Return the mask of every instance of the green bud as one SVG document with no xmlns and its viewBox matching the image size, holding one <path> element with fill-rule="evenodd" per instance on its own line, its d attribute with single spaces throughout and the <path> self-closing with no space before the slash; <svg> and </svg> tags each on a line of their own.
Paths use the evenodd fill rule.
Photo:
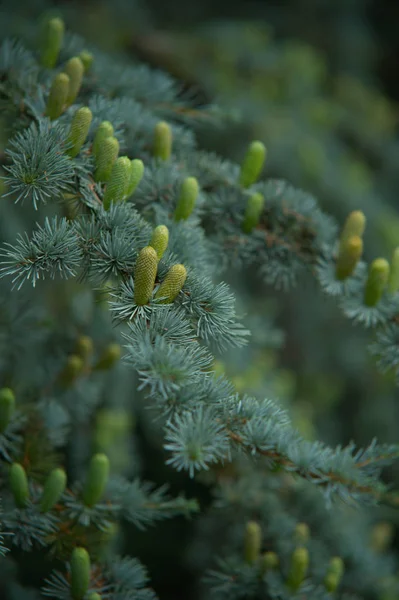
<svg viewBox="0 0 399 600">
<path fill-rule="evenodd" d="M 254 193 L 248 200 L 245 212 L 244 219 L 242 227 L 243 231 L 248 234 L 258 225 L 261 215 L 263 211 L 265 201 L 263 195 L 259 193 Z"/>
<path fill-rule="evenodd" d="M 111 174 L 113 166 L 118 156 L 119 150 L 119 141 L 114 137 L 108 137 L 102 140 L 95 155 L 95 159 L 96 169 L 94 177 L 97 182 L 107 182 Z"/>
<path fill-rule="evenodd" d="M 45 482 L 45 483 L 40 504 L 40 510 L 44 513 L 52 509 L 55 504 L 59 501 L 65 489 L 67 481 L 67 477 L 65 471 L 60 468 L 56 468 L 50 473 Z"/>
<path fill-rule="evenodd" d="M 178 221 L 187 219 L 193 211 L 195 204 L 199 191 L 199 187 L 197 179 L 194 177 L 187 177 L 183 182 L 181 187 L 180 194 L 174 215 L 175 220 Z"/>
<path fill-rule="evenodd" d="M 9 474 L 9 481 L 12 494 L 13 494 L 15 503 L 18 508 L 24 508 L 29 500 L 29 489 L 28 482 L 25 470 L 21 464 L 17 463 L 12 463 Z"/>
<path fill-rule="evenodd" d="M 266 156 L 266 149 L 263 143 L 259 141 L 253 141 L 250 145 L 241 167 L 240 177 L 239 182 L 242 187 L 247 188 L 256 182 L 263 168 Z"/>
<path fill-rule="evenodd" d="M 183 264 L 176 264 L 170 268 L 164 280 L 158 289 L 155 295 L 155 299 L 162 299 L 160 303 L 167 304 L 172 303 L 176 298 L 182 289 L 187 277 L 187 272 Z"/>
<path fill-rule="evenodd" d="M 72 120 L 68 140 L 73 145 L 67 152 L 68 155 L 72 157 L 76 157 L 86 140 L 90 127 L 92 119 L 92 111 L 87 107 L 82 107 L 76 111 Z"/>
<path fill-rule="evenodd" d="M 246 526 L 244 541 L 244 558 L 247 563 L 253 563 L 259 558 L 260 548 L 261 550 L 262 537 L 261 528 L 259 524 L 253 521 L 249 521 Z"/>
<path fill-rule="evenodd" d="M 65 66 L 64 71 L 69 77 L 69 81 L 70 80 L 67 98 L 67 105 L 72 105 L 79 93 L 83 78 L 84 70 L 84 65 L 79 57 L 73 57 L 68 60 Z"/>
<path fill-rule="evenodd" d="M 70 355 L 64 368 L 60 375 L 60 380 L 63 385 L 68 386 L 72 385 L 81 373 L 84 367 L 84 363 L 81 357 L 76 355 Z"/>
<path fill-rule="evenodd" d="M 307 549 L 303 547 L 299 547 L 294 550 L 291 558 L 291 562 L 290 569 L 287 581 L 289 588 L 294 591 L 298 590 L 304 580 L 305 579 L 309 564 L 309 554 Z"/>
<path fill-rule="evenodd" d="M 84 504 L 90 507 L 94 506 L 101 498 L 103 494 L 108 480 L 109 470 L 109 462 L 108 457 L 104 454 L 100 453 L 93 456 L 91 460 L 87 477 L 83 491 L 83 500 Z"/>
<path fill-rule="evenodd" d="M 90 68 L 92 64 L 94 59 L 93 54 L 86 50 L 83 50 L 79 55 L 80 60 L 81 60 L 84 67 L 84 71 L 87 72 Z"/>
<path fill-rule="evenodd" d="M 167 248 L 169 240 L 169 232 L 168 228 L 164 225 L 158 225 L 153 231 L 150 243 L 149 245 L 154 248 L 157 254 L 159 260 L 161 259 L 164 253 Z"/>
<path fill-rule="evenodd" d="M 129 182 L 131 169 L 130 165 L 130 161 L 128 157 L 124 156 L 119 158 L 114 162 L 103 198 L 103 205 L 105 210 L 109 210 L 111 203 L 116 203 L 122 201 Z"/>
<path fill-rule="evenodd" d="M 295 529 L 294 538 L 297 543 L 305 543 L 309 540 L 310 536 L 310 532 L 309 528 L 307 524 L 301 522 L 296 525 Z"/>
<path fill-rule="evenodd" d="M 43 29 L 41 39 L 41 55 L 40 60 L 42 65 L 47 68 L 53 68 L 57 61 L 62 44 L 64 35 L 64 22 L 59 18 L 53 18 L 46 22 Z"/>
<path fill-rule="evenodd" d="M 51 120 L 55 120 L 62 114 L 65 108 L 67 100 L 69 85 L 69 78 L 67 74 L 63 73 L 60 73 L 54 77 L 50 90 L 49 96 L 47 101 L 46 114 Z"/>
<path fill-rule="evenodd" d="M 106 138 L 112 137 L 114 133 L 114 129 L 112 125 L 109 121 L 103 121 L 99 126 L 96 131 L 94 138 L 92 151 L 94 156 L 96 156 L 103 143 Z"/>
<path fill-rule="evenodd" d="M 399 247 L 394 249 L 391 261 L 390 270 L 390 274 L 388 284 L 388 289 L 391 294 L 396 293 L 399 289 Z"/>
<path fill-rule="evenodd" d="M 344 563 L 340 557 L 333 557 L 330 561 L 328 569 L 324 580 L 324 584 L 328 592 L 332 593 L 335 592 L 341 581 L 344 571 Z"/>
<path fill-rule="evenodd" d="M 121 357 L 122 349 L 120 345 L 116 343 L 111 343 L 113 344 L 109 344 L 100 357 L 94 368 L 96 370 L 106 370 L 111 369 L 120 358 Z"/>
<path fill-rule="evenodd" d="M 154 157 L 159 158 L 163 160 L 167 160 L 170 158 L 172 150 L 172 131 L 167 122 L 161 121 L 156 125 L 154 133 L 153 152 Z"/>
<path fill-rule="evenodd" d="M 70 571 L 71 579 L 70 577 L 71 595 L 74 600 L 83 600 L 89 587 L 90 582 L 91 568 L 90 557 L 86 549 L 81 547 L 75 547 L 72 553 L 70 564 Z"/>
<path fill-rule="evenodd" d="M 134 272 L 134 302 L 138 305 L 144 305 L 148 303 L 153 292 L 157 271 L 158 259 L 156 251 L 150 245 L 141 250 L 137 259 Z"/>
<path fill-rule="evenodd" d="M 336 264 L 336 276 L 338 280 L 344 280 L 352 274 L 361 257 L 363 250 L 363 240 L 358 236 L 353 236 L 341 245 Z"/>
<path fill-rule="evenodd" d="M 2 388 L 0 391 L 0 434 L 4 432 L 7 428 L 10 421 L 13 413 L 15 409 L 15 397 L 13 391 L 9 388 Z"/>
<path fill-rule="evenodd" d="M 139 184 L 143 176 L 144 172 L 144 166 L 143 162 L 139 159 L 133 159 L 130 163 L 130 172 L 128 184 L 124 195 L 128 198 L 132 195 Z"/>
<path fill-rule="evenodd" d="M 93 352 L 93 339 L 88 336 L 83 335 L 79 337 L 76 343 L 75 352 L 76 350 L 76 355 L 80 356 L 83 359 L 84 363 L 87 363 Z"/>
<path fill-rule="evenodd" d="M 279 565 L 279 559 L 276 553 L 271 551 L 270 551 L 263 554 L 262 555 L 260 559 L 260 566 L 262 575 L 263 575 L 268 571 L 274 569 L 276 569 Z"/>
<path fill-rule="evenodd" d="M 352 211 L 348 216 L 345 222 L 341 233 L 340 240 L 340 245 L 345 244 L 350 237 L 357 236 L 362 238 L 365 230 L 366 222 L 366 217 L 362 211 Z"/>
<path fill-rule="evenodd" d="M 375 306 L 380 300 L 388 282 L 390 266 L 387 260 L 380 258 L 375 260 L 370 264 L 364 294 L 364 303 L 368 306 Z"/>
</svg>

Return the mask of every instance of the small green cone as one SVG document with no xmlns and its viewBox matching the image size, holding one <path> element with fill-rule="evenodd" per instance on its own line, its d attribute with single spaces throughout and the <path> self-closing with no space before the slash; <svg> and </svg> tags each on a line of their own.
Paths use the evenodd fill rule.
<svg viewBox="0 0 399 600">
<path fill-rule="evenodd" d="M 70 577 L 71 595 L 74 600 L 83 600 L 89 587 L 91 572 L 91 566 L 90 557 L 86 549 L 81 547 L 75 547 L 72 553 L 70 563 L 70 569 L 71 579 Z"/>
<path fill-rule="evenodd" d="M 53 18 L 45 23 L 42 33 L 41 40 L 41 54 L 40 61 L 43 66 L 50 69 L 53 68 L 56 64 L 63 41 L 65 26 L 61 18 Z"/>
<path fill-rule="evenodd" d="M 131 171 L 130 158 L 123 156 L 117 159 L 114 163 L 111 172 L 105 191 L 103 198 L 103 205 L 105 210 L 109 210 L 111 206 L 111 203 L 116 203 L 122 201 L 124 197 L 129 181 Z"/>
<path fill-rule="evenodd" d="M 143 176 L 144 172 L 144 163 L 139 159 L 134 159 L 130 161 L 130 172 L 128 184 L 125 193 L 126 198 L 128 198 L 132 195 L 139 184 Z"/>
<path fill-rule="evenodd" d="M 176 208 L 174 214 L 174 218 L 176 221 L 185 220 L 192 214 L 199 191 L 199 187 L 197 179 L 194 177 L 187 177 L 183 182 L 181 187 L 180 194 Z"/>
<path fill-rule="evenodd" d="M 60 381 L 63 385 L 68 387 L 74 383 L 81 373 L 84 367 L 84 363 L 81 357 L 76 355 L 70 355 L 64 368 L 60 375 Z"/>
<path fill-rule="evenodd" d="M 86 140 L 92 120 L 92 111 L 87 107 L 82 107 L 76 111 L 71 123 L 68 141 L 73 145 L 66 153 L 73 158 L 76 157 Z"/>
<path fill-rule="evenodd" d="M 265 553 L 260 557 L 260 566 L 262 575 L 264 575 L 267 571 L 275 569 L 279 566 L 279 560 L 278 555 L 274 552 L 270 551 Z"/>
<path fill-rule="evenodd" d="M 103 121 L 98 127 L 95 134 L 93 144 L 92 151 L 95 158 L 105 139 L 113 136 L 114 132 L 114 129 L 112 125 L 109 121 Z"/>
<path fill-rule="evenodd" d="M 163 255 L 167 248 L 169 240 L 169 232 L 168 228 L 164 225 L 158 225 L 153 231 L 150 243 L 149 245 L 154 248 L 157 254 L 159 261 Z"/>
<path fill-rule="evenodd" d="M 88 596 L 88 600 L 101 600 L 102 597 L 97 592 L 93 592 Z"/>
<path fill-rule="evenodd" d="M 71 105 L 77 97 L 80 90 L 83 78 L 84 70 L 84 65 L 79 57 L 73 57 L 68 60 L 65 66 L 64 71 L 69 77 L 69 81 L 70 80 L 67 98 L 67 105 Z"/>
<path fill-rule="evenodd" d="M 59 501 L 66 487 L 67 479 L 65 471 L 60 468 L 56 468 L 50 473 L 45 482 L 40 504 L 40 510 L 44 513 L 52 509 L 55 504 Z"/>
<path fill-rule="evenodd" d="M 380 300 L 388 282 L 390 267 L 387 260 L 380 258 L 374 260 L 370 265 L 364 293 L 364 302 L 366 305 L 371 307 L 376 305 Z"/>
<path fill-rule="evenodd" d="M 94 506 L 101 498 L 104 492 L 108 480 L 109 470 L 109 462 L 108 458 L 105 454 L 99 453 L 92 457 L 82 495 L 84 504 L 89 507 Z"/>
<path fill-rule="evenodd" d="M 150 245 L 141 250 L 137 259 L 134 272 L 134 302 L 138 305 L 144 305 L 148 303 L 152 295 L 154 287 L 157 271 L 158 259 L 156 251 Z"/>
<path fill-rule="evenodd" d="M 310 531 L 308 525 L 305 523 L 301 522 L 296 525 L 294 534 L 294 538 L 295 542 L 302 544 L 306 543 L 309 540 L 310 536 Z"/>
<path fill-rule="evenodd" d="M 375 524 L 372 530 L 371 537 L 371 543 L 370 545 L 374 552 L 384 552 L 388 549 L 392 542 L 395 532 L 394 527 L 392 523 L 383 521 Z"/>
<path fill-rule="evenodd" d="M 259 193 L 252 194 L 248 200 L 243 221 L 242 228 L 245 233 L 249 234 L 258 224 L 263 211 L 265 201 L 263 195 Z"/>
<path fill-rule="evenodd" d="M 262 534 L 260 525 L 253 521 L 251 521 L 246 524 L 244 543 L 244 558 L 247 563 L 251 564 L 255 562 L 259 558 L 262 541 Z"/>
<path fill-rule="evenodd" d="M 291 558 L 291 562 L 290 569 L 287 581 L 288 587 L 293 591 L 297 591 L 305 579 L 309 564 L 309 554 L 307 549 L 303 547 L 299 547 L 294 550 Z"/>
<path fill-rule="evenodd" d="M 156 125 L 154 133 L 153 152 L 153 156 L 162 160 L 167 160 L 170 158 L 172 150 L 172 131 L 167 122 L 161 121 Z"/>
<path fill-rule="evenodd" d="M 328 592 L 332 593 L 335 592 L 341 582 L 344 571 L 344 563 L 340 557 L 333 557 L 330 561 L 328 569 L 324 580 L 324 584 Z"/>
<path fill-rule="evenodd" d="M 97 182 L 107 182 L 110 178 L 113 166 L 118 157 L 119 149 L 119 141 L 114 137 L 108 137 L 102 141 L 95 156 L 96 171 L 94 177 Z"/>
<path fill-rule="evenodd" d="M 116 343 L 112 343 L 107 347 L 100 357 L 98 361 L 94 367 L 95 370 L 107 370 L 111 369 L 120 358 L 122 353 L 122 349 L 120 345 Z"/>
<path fill-rule="evenodd" d="M 388 291 L 392 294 L 396 293 L 399 289 L 399 247 L 394 249 L 391 261 L 390 270 L 390 274 L 388 284 Z"/>
<path fill-rule="evenodd" d="M 79 55 L 80 60 L 81 60 L 84 67 L 84 72 L 87 72 L 90 68 L 93 62 L 94 58 L 93 54 L 86 50 L 82 50 Z"/>
<path fill-rule="evenodd" d="M 15 409 L 15 396 L 13 392 L 10 388 L 2 388 L 0 391 L 0 434 L 4 432 L 8 426 Z"/>
<path fill-rule="evenodd" d="M 15 503 L 18 508 L 24 508 L 29 500 L 29 490 L 28 481 L 25 470 L 21 464 L 17 463 L 12 463 L 9 474 L 9 480 L 11 491 L 13 495 Z"/>
<path fill-rule="evenodd" d="M 266 156 L 266 148 L 262 142 L 258 141 L 253 141 L 250 145 L 241 167 L 239 183 L 242 187 L 247 188 L 256 182 L 263 168 Z"/>
<path fill-rule="evenodd" d="M 336 275 L 337 279 L 342 281 L 351 275 L 356 267 L 362 255 L 363 249 L 363 240 L 358 236 L 352 236 L 341 246 L 336 263 Z"/>
<path fill-rule="evenodd" d="M 46 114 L 51 120 L 57 119 L 63 112 L 66 105 L 70 81 L 68 75 L 64 73 L 60 73 L 54 77 L 50 90 L 49 96 L 47 101 Z"/>
<path fill-rule="evenodd" d="M 350 237 L 357 236 L 362 238 L 365 230 L 366 224 L 366 217 L 362 211 L 352 211 L 348 216 L 344 224 L 340 237 L 340 246 L 344 245 Z"/>
<path fill-rule="evenodd" d="M 155 295 L 155 299 L 162 299 L 161 304 L 169 304 L 174 301 L 182 289 L 187 277 L 187 272 L 183 264 L 176 264 L 170 268 L 164 280 L 158 289 Z"/>
<path fill-rule="evenodd" d="M 75 351 L 78 356 L 84 361 L 84 365 L 88 362 L 93 353 L 94 348 L 93 339 L 88 336 L 83 335 L 78 338 L 76 344 Z"/>
</svg>

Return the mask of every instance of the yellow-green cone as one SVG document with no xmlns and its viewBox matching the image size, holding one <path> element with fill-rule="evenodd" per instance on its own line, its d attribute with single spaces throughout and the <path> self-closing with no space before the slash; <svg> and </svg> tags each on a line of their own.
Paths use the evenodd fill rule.
<svg viewBox="0 0 399 600">
<path fill-rule="evenodd" d="M 309 555 L 308 550 L 304 547 L 299 547 L 294 550 L 291 559 L 291 563 L 287 581 L 289 588 L 294 591 L 298 590 L 304 580 L 306 576 L 309 564 Z"/>
<path fill-rule="evenodd" d="M 154 131 L 153 152 L 154 157 L 159 158 L 163 160 L 167 160 L 170 158 L 172 150 L 172 131 L 167 122 L 161 121 L 156 126 Z"/>
<path fill-rule="evenodd" d="M 75 100 L 80 90 L 83 78 L 84 70 L 84 65 L 79 57 L 74 57 L 69 59 L 65 66 L 64 71 L 69 77 L 69 81 L 70 80 L 67 98 L 67 105 L 71 105 Z"/>
<path fill-rule="evenodd" d="M 89 595 L 88 600 L 102 600 L 102 597 L 96 592 L 94 592 Z"/>
<path fill-rule="evenodd" d="M 144 172 L 144 163 L 139 159 L 134 159 L 130 161 L 130 172 L 128 184 L 125 193 L 126 199 L 132 195 L 139 184 L 143 176 Z"/>
<path fill-rule="evenodd" d="M 356 267 L 362 255 L 363 249 L 363 240 L 358 236 L 351 236 L 340 248 L 336 263 L 336 275 L 337 279 L 342 281 L 351 275 Z"/>
<path fill-rule="evenodd" d="M 262 142 L 258 141 L 253 141 L 250 145 L 241 167 L 239 182 L 241 186 L 245 188 L 249 187 L 256 182 L 263 168 L 266 156 L 266 148 Z"/>
<path fill-rule="evenodd" d="M 141 250 L 137 259 L 134 272 L 134 302 L 138 305 L 144 305 L 148 303 L 152 295 L 154 287 L 157 272 L 158 258 L 156 251 L 150 245 Z"/>
<path fill-rule="evenodd" d="M 60 376 L 60 381 L 63 385 L 67 386 L 72 385 L 81 373 L 84 367 L 84 363 L 81 357 L 76 355 L 70 355 L 67 360 L 67 362 Z"/>
<path fill-rule="evenodd" d="M 80 52 L 79 57 L 84 67 L 84 71 L 87 72 L 90 68 L 93 62 L 94 58 L 92 54 L 88 51 L 84 50 Z"/>
<path fill-rule="evenodd" d="M 387 260 L 381 258 L 373 260 L 369 267 L 368 276 L 365 287 L 364 296 L 364 303 L 368 306 L 375 306 L 380 300 L 388 282 L 390 267 Z"/>
<path fill-rule="evenodd" d="M 13 392 L 10 388 L 2 388 L 0 391 L 0 434 L 4 432 L 7 428 L 15 409 L 15 396 Z"/>
<path fill-rule="evenodd" d="M 92 151 L 94 156 L 96 157 L 100 148 L 106 138 L 112 137 L 114 133 L 114 129 L 112 125 L 109 121 L 103 121 L 98 127 L 95 134 L 93 144 Z"/>
<path fill-rule="evenodd" d="M 150 243 L 149 245 L 154 248 L 157 254 L 158 260 L 160 260 L 167 248 L 169 240 L 169 232 L 168 228 L 164 225 L 158 225 L 153 231 Z"/>
<path fill-rule="evenodd" d="M 265 201 L 263 195 L 259 193 L 252 194 L 248 200 L 243 221 L 242 228 L 245 233 L 249 234 L 258 224 L 263 211 Z"/>
<path fill-rule="evenodd" d="M 97 182 L 107 182 L 111 174 L 113 166 L 118 156 L 119 150 L 119 141 L 114 137 L 108 137 L 103 140 L 99 147 L 95 156 L 96 171 L 95 172 L 94 177 Z"/>
<path fill-rule="evenodd" d="M 162 299 L 161 302 L 167 304 L 172 303 L 181 291 L 185 282 L 187 276 L 187 272 L 183 264 L 176 264 L 170 268 L 164 280 L 158 289 L 155 295 L 155 299 Z"/>
<path fill-rule="evenodd" d="M 57 119 L 63 112 L 66 106 L 70 81 L 68 75 L 64 73 L 60 73 L 55 76 L 52 82 L 46 108 L 46 115 L 52 120 Z"/>
<path fill-rule="evenodd" d="M 131 169 L 130 166 L 130 159 L 125 156 L 118 158 L 114 163 L 112 169 L 105 191 L 103 198 L 103 205 L 105 210 L 109 210 L 111 203 L 116 203 L 123 200 L 129 182 Z"/>
<path fill-rule="evenodd" d="M 87 107 L 82 107 L 76 111 L 71 123 L 71 125 L 68 140 L 73 146 L 66 152 L 71 158 L 76 157 L 86 140 L 92 120 L 92 111 Z"/>
<path fill-rule="evenodd" d="M 294 538 L 297 543 L 301 543 L 301 544 L 305 543 L 309 540 L 310 536 L 310 531 L 308 525 L 305 523 L 301 522 L 296 525 L 294 534 Z"/>
<path fill-rule="evenodd" d="M 63 21 L 59 18 L 53 18 L 45 23 L 41 36 L 41 54 L 40 61 L 43 66 L 47 68 L 53 68 L 56 64 L 63 41 L 65 27 Z"/>
<path fill-rule="evenodd" d="M 366 225 L 366 217 L 362 211 L 352 211 L 348 216 L 344 224 L 340 237 L 340 246 L 345 244 L 347 240 L 354 236 L 362 237 L 364 233 Z"/>
<path fill-rule="evenodd" d="M 44 513 L 52 509 L 55 504 L 59 501 L 65 489 L 67 481 L 67 477 L 65 471 L 60 468 L 56 468 L 50 473 L 45 482 L 40 503 L 40 510 Z"/>
<path fill-rule="evenodd" d="M 244 541 L 244 558 L 247 563 L 254 563 L 259 557 L 262 541 L 262 534 L 260 525 L 253 521 L 249 521 L 246 526 Z"/>
<path fill-rule="evenodd" d="M 122 349 L 120 345 L 116 343 L 111 343 L 113 344 L 109 344 L 100 357 L 94 368 L 97 370 L 106 370 L 111 369 L 120 358 L 122 353 Z"/>
<path fill-rule="evenodd" d="M 101 498 L 103 494 L 108 481 L 109 469 L 109 462 L 108 458 L 105 454 L 99 453 L 92 457 L 82 495 L 84 504 L 90 507 L 94 506 Z"/>
<path fill-rule="evenodd" d="M 270 551 L 265 553 L 260 557 L 260 564 L 261 572 L 263 575 L 268 571 L 274 569 L 276 569 L 279 565 L 279 560 L 278 555 L 274 552 Z"/>
<path fill-rule="evenodd" d="M 183 182 L 181 187 L 180 194 L 177 205 L 175 210 L 174 217 L 176 221 L 185 220 L 192 214 L 199 191 L 199 187 L 197 179 L 194 177 L 187 177 Z"/>
<path fill-rule="evenodd" d="M 93 339 L 88 336 L 83 335 L 79 337 L 76 343 L 75 351 L 78 356 L 83 359 L 84 363 L 86 364 L 92 355 L 94 348 Z"/>
<path fill-rule="evenodd" d="M 9 480 L 11 491 L 13 495 L 15 503 L 18 508 L 24 508 L 29 500 L 29 490 L 28 481 L 25 470 L 21 464 L 17 463 L 12 463 L 9 474 Z"/>
<path fill-rule="evenodd" d="M 70 575 L 71 597 L 75 600 L 83 600 L 89 587 L 90 582 L 91 566 L 90 557 L 86 549 L 81 547 L 75 547 L 72 553 L 70 563 Z"/>
<path fill-rule="evenodd" d="M 333 557 L 330 561 L 328 569 L 324 580 L 324 584 L 328 592 L 332 593 L 336 591 L 341 581 L 344 571 L 344 563 L 340 557 Z"/>
<path fill-rule="evenodd" d="M 392 294 L 399 290 L 399 247 L 394 249 L 392 256 L 390 268 L 390 272 L 388 284 L 388 291 Z"/>
</svg>

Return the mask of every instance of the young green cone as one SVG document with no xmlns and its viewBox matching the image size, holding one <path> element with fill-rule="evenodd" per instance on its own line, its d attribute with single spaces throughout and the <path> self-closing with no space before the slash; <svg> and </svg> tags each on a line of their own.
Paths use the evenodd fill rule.
<svg viewBox="0 0 399 600">
<path fill-rule="evenodd" d="M 263 168 L 266 156 L 266 148 L 262 142 L 258 141 L 253 141 L 250 145 L 241 167 L 239 182 L 241 186 L 245 188 L 249 187 L 256 182 Z"/>
<path fill-rule="evenodd" d="M 105 210 L 109 210 L 111 203 L 116 203 L 123 200 L 129 182 L 131 171 L 131 167 L 129 158 L 125 156 L 118 158 L 114 163 L 112 169 L 106 188 L 103 198 L 103 205 Z"/>
<path fill-rule="evenodd" d="M 132 195 L 139 184 L 143 176 L 144 172 L 144 163 L 139 159 L 134 159 L 130 161 L 130 171 L 128 184 L 125 193 L 126 199 Z"/>
<path fill-rule="evenodd" d="M 366 305 L 371 307 L 376 305 L 380 300 L 388 282 L 390 267 L 387 260 L 380 258 L 374 260 L 370 265 L 364 293 L 364 302 Z"/>
<path fill-rule="evenodd" d="M 170 268 L 164 280 L 158 289 L 155 295 L 155 299 L 161 299 L 161 303 L 166 304 L 172 303 L 176 298 L 182 289 L 187 276 L 187 272 L 183 264 L 176 264 Z"/>
<path fill-rule="evenodd" d="M 352 274 L 360 259 L 363 251 L 363 240 L 358 236 L 352 236 L 343 243 L 340 248 L 336 263 L 336 276 L 338 280 L 344 280 Z"/>
<path fill-rule="evenodd" d="M 81 547 L 75 547 L 72 553 L 70 563 L 70 579 L 71 595 L 74 600 L 83 600 L 89 587 L 90 582 L 91 566 L 90 557 L 86 549 Z"/>
<path fill-rule="evenodd" d="M 82 50 L 79 55 L 80 60 L 81 60 L 84 67 L 84 71 L 87 72 L 90 68 L 93 62 L 94 58 L 92 54 L 88 51 L 86 50 Z"/>
<path fill-rule="evenodd" d="M 242 228 L 245 233 L 249 234 L 258 224 L 263 211 L 265 201 L 263 195 L 259 193 L 252 194 L 248 200 L 243 221 Z"/>
<path fill-rule="evenodd" d="M 276 569 L 279 565 L 279 560 L 278 555 L 274 552 L 270 551 L 265 553 L 260 557 L 260 564 L 261 572 L 263 575 L 268 571 L 274 569 Z"/>
<path fill-rule="evenodd" d="M 17 463 L 12 463 L 9 474 L 9 480 L 11 491 L 13 495 L 15 503 L 18 508 L 24 508 L 29 500 L 29 490 L 28 481 L 25 470 L 21 464 Z"/>
<path fill-rule="evenodd" d="M 180 194 L 176 208 L 174 214 L 174 218 L 176 221 L 185 220 L 192 214 L 199 191 L 199 187 L 197 179 L 194 177 L 187 177 L 183 182 L 181 187 Z"/>
<path fill-rule="evenodd" d="M 53 68 L 56 64 L 62 44 L 65 30 L 64 22 L 59 18 L 52 18 L 45 23 L 41 35 L 41 54 L 40 61 L 43 66 L 47 68 Z"/>
<path fill-rule="evenodd" d="M 309 564 L 309 555 L 308 550 L 304 547 L 299 547 L 294 550 L 291 559 L 291 563 L 287 583 L 291 590 L 295 591 L 299 589 L 306 576 Z"/>
<path fill-rule="evenodd" d="M 330 561 L 326 575 L 324 580 L 324 584 L 328 592 L 332 593 L 336 591 L 341 581 L 344 571 L 344 563 L 340 557 L 333 557 Z"/>
<path fill-rule="evenodd" d="M 82 107 L 76 111 L 72 120 L 68 140 L 72 144 L 71 148 L 66 153 L 73 158 L 76 157 L 86 140 L 92 120 L 92 111 L 87 107 Z"/>
<path fill-rule="evenodd" d="M 110 178 L 113 166 L 117 158 L 119 151 L 119 141 L 114 137 L 106 137 L 101 143 L 95 155 L 95 159 L 96 169 L 94 177 L 97 182 L 107 182 Z"/>
<path fill-rule="evenodd" d="M 64 368 L 60 375 L 60 381 L 64 386 L 68 386 L 72 385 L 81 373 L 84 367 L 84 363 L 81 357 L 76 355 L 70 355 Z"/>
<path fill-rule="evenodd" d="M 89 336 L 81 335 L 77 340 L 75 348 L 76 354 L 83 360 L 86 365 L 90 358 L 93 353 L 94 347 L 93 340 Z"/>
<path fill-rule="evenodd" d="M 67 105 L 72 105 L 79 93 L 83 78 L 84 70 L 84 65 L 79 57 L 73 57 L 69 59 L 65 66 L 64 71 L 68 76 L 70 81 L 69 86 L 67 98 Z"/>
<path fill-rule="evenodd" d="M 90 507 L 94 506 L 101 498 L 104 492 L 108 480 L 109 470 L 109 462 L 108 458 L 105 454 L 99 453 L 92 457 L 82 495 L 84 504 Z"/>
<path fill-rule="evenodd" d="M 388 291 L 392 294 L 399 290 L 399 247 L 394 249 L 391 261 L 389 278 L 388 285 Z"/>
<path fill-rule="evenodd" d="M 168 228 L 164 225 L 158 225 L 153 231 L 150 243 L 149 245 L 155 250 L 157 254 L 158 260 L 160 260 L 167 248 L 169 240 L 169 232 Z"/>
<path fill-rule="evenodd" d="M 112 137 L 114 133 L 114 129 L 112 125 L 109 121 L 103 121 L 98 127 L 95 134 L 93 144 L 92 151 L 95 158 L 105 139 Z"/>
<path fill-rule="evenodd" d="M 157 272 L 158 258 L 157 253 L 150 245 L 141 250 L 137 259 L 134 272 L 134 302 L 138 305 L 146 305 L 150 299 L 153 292 Z"/>
<path fill-rule="evenodd" d="M 65 489 L 67 481 L 67 477 L 65 471 L 60 468 L 56 468 L 51 472 L 47 478 L 44 486 L 40 504 L 40 510 L 44 513 L 52 509 L 55 504 L 59 501 Z"/>
<path fill-rule="evenodd" d="M 244 558 L 247 563 L 254 563 L 259 557 L 262 541 L 262 534 L 260 525 L 256 522 L 250 520 L 246 525 L 244 541 Z"/>
<path fill-rule="evenodd" d="M 46 108 L 46 115 L 52 120 L 57 119 L 64 111 L 67 101 L 69 85 L 70 81 L 68 75 L 64 73 L 60 73 L 55 76 L 52 82 Z"/>
<path fill-rule="evenodd" d="M 294 534 L 294 538 L 297 543 L 301 543 L 301 544 L 305 543 L 309 540 L 310 536 L 310 531 L 308 525 L 305 523 L 301 522 L 296 525 Z"/>
<path fill-rule="evenodd" d="M 122 349 L 120 345 L 116 343 L 111 343 L 113 344 L 108 345 L 100 357 L 94 368 L 96 370 L 104 370 L 111 369 L 120 358 L 122 353 Z"/>
<path fill-rule="evenodd" d="M 15 409 L 15 396 L 13 392 L 10 388 L 2 388 L 0 391 L 0 434 L 4 432 L 7 428 L 10 421 L 13 413 Z"/>
<path fill-rule="evenodd" d="M 351 237 L 356 236 L 362 238 L 365 230 L 366 224 L 366 217 L 362 211 L 352 211 L 348 216 L 344 224 L 340 237 L 340 246 L 344 245 Z"/>
<path fill-rule="evenodd" d="M 156 126 L 154 131 L 153 152 L 153 156 L 161 159 L 166 161 L 170 158 L 172 150 L 172 131 L 167 122 L 161 121 Z"/>
</svg>

